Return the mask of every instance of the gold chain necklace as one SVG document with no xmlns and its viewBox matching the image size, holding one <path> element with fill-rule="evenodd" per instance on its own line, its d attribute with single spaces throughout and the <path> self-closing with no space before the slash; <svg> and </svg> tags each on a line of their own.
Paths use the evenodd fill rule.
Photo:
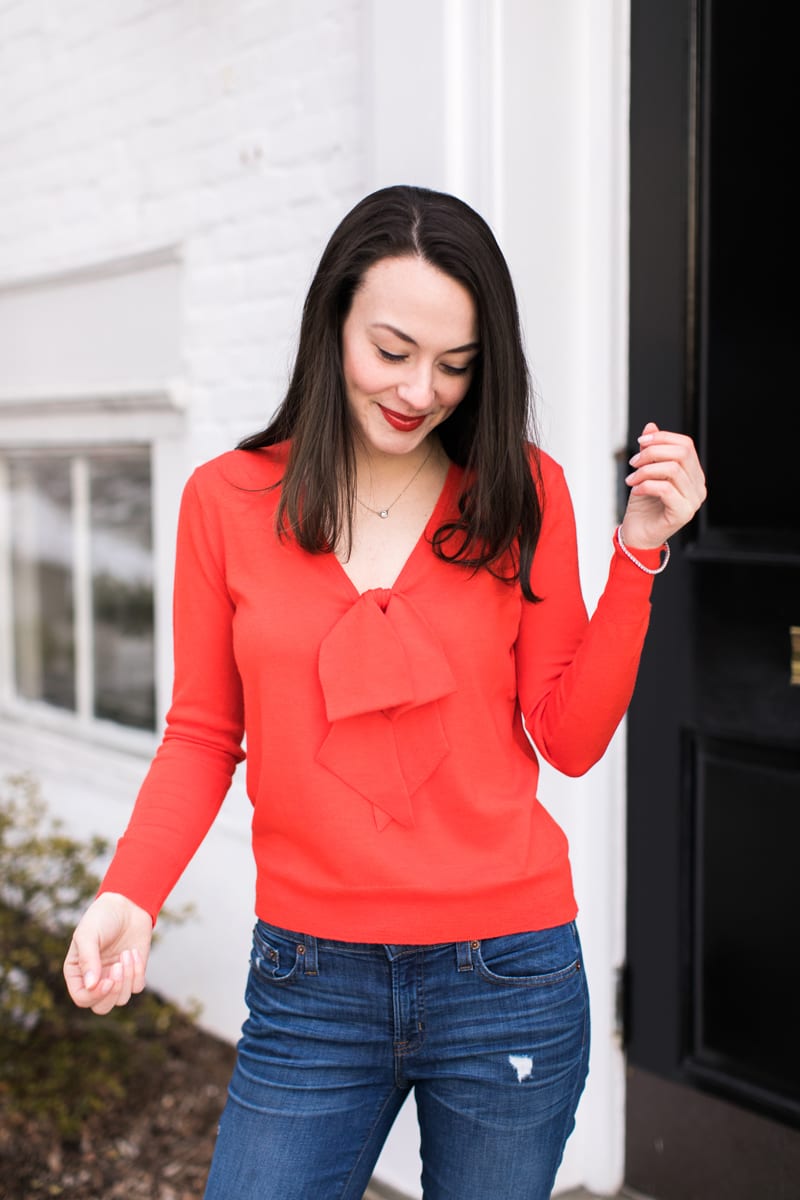
<svg viewBox="0 0 800 1200">
<path fill-rule="evenodd" d="M 366 510 L 378 516 L 382 519 L 388 519 L 391 508 L 395 505 L 415 480 L 429 460 L 435 447 L 432 445 L 428 453 L 412 476 L 391 503 L 380 509 L 375 509 L 366 504 L 357 494 L 356 501 Z"/>
</svg>

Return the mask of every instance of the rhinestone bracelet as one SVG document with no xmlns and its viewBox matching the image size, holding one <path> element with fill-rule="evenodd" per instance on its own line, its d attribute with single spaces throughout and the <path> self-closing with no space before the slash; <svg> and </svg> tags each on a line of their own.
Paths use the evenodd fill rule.
<svg viewBox="0 0 800 1200">
<path fill-rule="evenodd" d="M 620 524 L 616 530 L 616 539 L 620 550 L 634 565 L 644 572 L 650 575 L 657 575 L 663 572 L 668 564 L 670 557 L 670 549 L 668 541 L 665 541 L 660 549 L 664 552 L 664 558 L 659 567 L 654 569 L 646 566 L 637 559 L 624 543 L 622 533 L 622 528 Z"/>
</svg>

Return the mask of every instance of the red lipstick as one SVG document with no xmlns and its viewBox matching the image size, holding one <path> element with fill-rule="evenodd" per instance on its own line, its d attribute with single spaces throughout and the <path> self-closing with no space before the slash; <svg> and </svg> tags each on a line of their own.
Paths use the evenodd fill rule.
<svg viewBox="0 0 800 1200">
<path fill-rule="evenodd" d="M 394 428 L 400 431 L 407 432 L 412 432 L 421 426 L 425 419 L 425 415 L 417 417 L 408 417 L 379 405 L 379 407 L 386 421 Z"/>
</svg>

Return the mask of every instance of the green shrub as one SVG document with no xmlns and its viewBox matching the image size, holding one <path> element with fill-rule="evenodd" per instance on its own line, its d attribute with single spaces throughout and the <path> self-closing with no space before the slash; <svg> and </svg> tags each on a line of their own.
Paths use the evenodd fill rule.
<svg viewBox="0 0 800 1200">
<path fill-rule="evenodd" d="M 35 781 L 28 775 L 9 777 L 0 788 L 0 1117 L 11 1122 L 33 1118 L 49 1125 L 65 1142 L 77 1139 L 86 1117 L 124 1099 L 129 1087 L 149 1072 L 162 1055 L 161 1037 L 182 1014 L 148 990 L 103 1018 L 75 1007 L 68 997 L 61 967 L 76 922 L 95 894 L 99 883 L 94 864 L 108 850 L 105 840 L 95 837 L 83 843 L 65 834 L 62 823 L 49 817 Z"/>
</svg>

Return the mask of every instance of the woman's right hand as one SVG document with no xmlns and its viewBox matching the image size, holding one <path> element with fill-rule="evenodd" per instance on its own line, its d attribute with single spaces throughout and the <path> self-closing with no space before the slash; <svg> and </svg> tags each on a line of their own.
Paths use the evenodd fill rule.
<svg viewBox="0 0 800 1200">
<path fill-rule="evenodd" d="M 141 992 L 145 985 L 145 973 L 152 937 L 151 915 L 123 895 L 109 892 L 101 895 L 91 904 L 75 929 L 63 969 L 69 995 L 78 1007 L 88 1007 L 98 1014 L 106 1014 L 114 1007 L 126 1004 L 132 994 Z"/>
</svg>

